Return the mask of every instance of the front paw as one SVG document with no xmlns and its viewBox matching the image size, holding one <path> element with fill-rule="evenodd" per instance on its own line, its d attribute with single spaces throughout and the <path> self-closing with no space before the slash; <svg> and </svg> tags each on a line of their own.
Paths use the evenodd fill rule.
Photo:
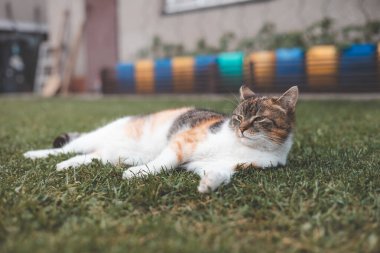
<svg viewBox="0 0 380 253">
<path fill-rule="evenodd" d="M 203 178 L 202 178 L 199 185 L 197 189 L 198 189 L 198 192 L 203 193 L 208 193 L 213 191 L 216 187 L 213 187 L 213 185 L 207 177 Z"/>
<path fill-rule="evenodd" d="M 123 174 L 122 178 L 125 179 L 130 179 L 136 177 L 143 177 L 148 175 L 152 173 L 146 165 L 142 165 L 140 166 L 131 167 L 123 172 Z"/>
<path fill-rule="evenodd" d="M 40 150 L 35 150 L 37 151 L 29 151 L 24 153 L 23 156 L 26 158 L 32 159 L 33 160 L 39 158 L 45 158 L 49 155 L 45 152 Z"/>
<path fill-rule="evenodd" d="M 217 189 L 220 185 L 224 184 L 228 184 L 230 181 L 231 175 L 230 173 L 216 172 L 209 172 L 201 177 L 200 183 L 198 187 L 198 191 L 201 193 L 208 193 L 213 191 Z"/>
<path fill-rule="evenodd" d="M 68 161 L 64 161 L 59 163 L 56 165 L 56 170 L 58 171 L 62 171 L 67 170 L 73 167 L 74 167 L 73 164 Z"/>
<path fill-rule="evenodd" d="M 211 190 L 210 186 L 203 182 L 200 182 L 199 187 L 198 185 L 198 189 L 197 187 L 199 193 L 208 193 L 212 191 L 212 188 Z"/>
</svg>

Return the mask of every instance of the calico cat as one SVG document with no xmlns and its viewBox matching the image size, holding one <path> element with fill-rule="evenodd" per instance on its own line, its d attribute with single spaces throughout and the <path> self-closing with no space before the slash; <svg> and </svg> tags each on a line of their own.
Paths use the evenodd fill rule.
<svg viewBox="0 0 380 253">
<path fill-rule="evenodd" d="M 80 134 L 75 133 L 63 135 L 55 140 L 53 149 L 31 151 L 24 153 L 25 157 L 33 159 L 66 153 L 74 153 L 81 154 L 57 164 L 56 169 L 60 171 L 91 163 L 92 159 L 98 159 L 104 163 L 108 162 L 114 164 L 120 163 L 134 165 L 123 172 L 123 179 L 131 179 L 135 177 L 141 177 L 149 174 L 153 175 L 165 170 L 170 170 L 180 166 L 199 175 L 201 179 L 197 190 L 202 193 L 214 190 L 222 184 L 229 183 L 232 176 L 238 169 L 265 168 L 285 164 L 292 144 L 293 132 L 295 124 L 295 108 L 298 97 L 298 88 L 294 85 L 280 97 L 266 97 L 257 95 L 247 87 L 243 85 L 240 89 L 240 102 L 230 116 L 207 110 L 188 107 L 163 111 L 143 116 L 128 116 L 117 120 L 92 132 Z"/>
</svg>

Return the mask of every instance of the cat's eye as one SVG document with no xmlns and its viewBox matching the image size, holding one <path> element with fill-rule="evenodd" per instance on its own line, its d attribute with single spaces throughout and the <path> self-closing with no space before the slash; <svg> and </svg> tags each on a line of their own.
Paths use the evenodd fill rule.
<svg viewBox="0 0 380 253">
<path fill-rule="evenodd" d="M 255 116 L 251 118 L 251 122 L 254 123 L 262 121 L 268 119 L 266 117 L 262 116 Z"/>
<path fill-rule="evenodd" d="M 243 120 L 243 116 L 236 114 L 233 115 L 235 120 L 241 123 Z"/>
<path fill-rule="evenodd" d="M 261 120 L 255 121 L 259 124 L 265 127 L 270 128 L 268 127 L 273 127 L 274 123 L 272 120 L 267 118 L 263 117 Z"/>
<path fill-rule="evenodd" d="M 259 122 L 266 119 L 265 117 L 261 116 L 255 116 L 253 121 Z"/>
</svg>

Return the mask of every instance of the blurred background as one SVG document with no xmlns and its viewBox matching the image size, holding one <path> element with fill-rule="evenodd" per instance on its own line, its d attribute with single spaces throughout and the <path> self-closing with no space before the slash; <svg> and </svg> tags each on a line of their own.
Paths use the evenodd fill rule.
<svg viewBox="0 0 380 253">
<path fill-rule="evenodd" d="M 303 92 L 380 92 L 380 0 L 157 0 L 27 0 L 0 0 L 0 93 L 31 92 L 45 96 L 53 96 L 57 94 L 88 93 L 129 94 L 162 93 L 216 93 L 235 92 L 243 82 L 258 91 L 275 92 L 297 84 Z"/>
</svg>

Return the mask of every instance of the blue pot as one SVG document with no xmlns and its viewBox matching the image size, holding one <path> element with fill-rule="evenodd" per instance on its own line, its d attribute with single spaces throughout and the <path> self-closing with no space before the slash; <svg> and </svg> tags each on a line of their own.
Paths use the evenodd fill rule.
<svg viewBox="0 0 380 253">
<path fill-rule="evenodd" d="M 120 63 L 116 65 L 116 78 L 119 92 L 135 92 L 135 69 L 134 64 L 130 63 Z"/>
<path fill-rule="evenodd" d="M 281 48 L 276 50 L 275 49 L 276 58 L 275 69 L 276 81 L 276 85 L 282 87 L 289 87 L 295 85 L 301 86 L 305 84 L 305 51 L 301 48 Z"/>
</svg>

